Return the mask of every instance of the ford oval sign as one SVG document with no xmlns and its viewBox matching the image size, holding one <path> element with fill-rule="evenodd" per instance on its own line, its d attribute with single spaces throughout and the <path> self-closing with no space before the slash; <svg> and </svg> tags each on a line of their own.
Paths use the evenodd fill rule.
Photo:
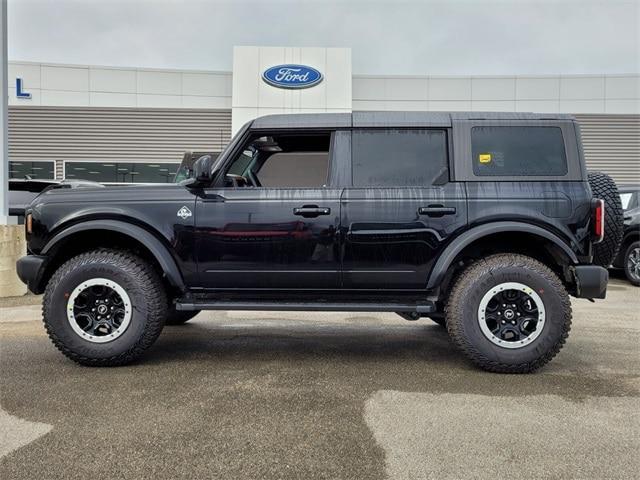
<svg viewBox="0 0 640 480">
<path fill-rule="evenodd" d="M 323 75 L 317 70 L 308 66 L 291 64 L 273 66 L 263 72 L 262 77 L 265 82 L 275 87 L 287 89 L 297 89 L 308 88 L 318 84 L 323 80 Z"/>
</svg>

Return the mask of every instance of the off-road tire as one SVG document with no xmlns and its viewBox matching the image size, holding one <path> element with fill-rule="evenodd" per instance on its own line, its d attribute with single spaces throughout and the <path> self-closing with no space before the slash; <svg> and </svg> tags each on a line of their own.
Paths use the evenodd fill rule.
<svg viewBox="0 0 640 480">
<path fill-rule="evenodd" d="M 634 241 L 627 247 L 625 251 L 623 269 L 624 267 L 625 274 L 630 283 L 635 286 L 640 286 L 640 280 L 631 273 L 629 269 L 628 260 L 631 253 L 634 249 L 640 248 L 640 241 Z"/>
<path fill-rule="evenodd" d="M 606 268 L 610 266 L 617 254 L 622 240 L 624 228 L 623 212 L 622 205 L 617 186 L 611 177 L 604 173 L 591 170 L 588 174 L 588 179 L 592 192 L 594 198 L 598 198 L 604 200 L 605 204 L 605 228 L 603 241 L 597 244 L 593 245 L 593 264 L 602 266 Z"/>
<path fill-rule="evenodd" d="M 54 345 L 67 357 L 80 364 L 90 366 L 115 366 L 127 364 L 137 359 L 153 344 L 162 331 L 167 313 L 167 302 L 165 290 L 158 274 L 148 263 L 134 254 L 124 251 L 105 249 L 100 249 L 78 255 L 60 266 L 48 283 L 44 294 L 43 305 L 43 320 L 47 332 Z M 88 281 L 93 278 L 104 278 L 117 283 L 125 290 L 131 301 L 131 320 L 126 330 L 118 337 L 106 343 L 94 343 L 81 338 L 72 328 L 67 316 L 67 300 L 71 292 L 84 281 Z"/>
<path fill-rule="evenodd" d="M 571 325 L 572 312 L 570 300 L 565 288 L 556 274 L 546 266 L 536 260 L 526 256 L 517 254 L 498 254 L 474 262 L 458 275 L 445 307 L 446 323 L 450 338 L 475 365 L 492 372 L 509 373 L 526 373 L 533 372 L 547 363 L 559 352 L 568 337 Z M 493 343 L 482 333 L 478 319 L 478 310 L 482 297 L 493 287 L 504 282 L 517 282 L 528 286 L 539 295 L 543 303 L 546 316 L 545 323 L 539 336 L 526 346 L 513 349 L 504 348 Z"/>
<path fill-rule="evenodd" d="M 190 311 L 177 311 L 173 305 L 169 307 L 167 317 L 165 323 L 167 325 L 181 325 L 185 323 L 193 318 L 200 313 L 200 310 Z"/>
</svg>

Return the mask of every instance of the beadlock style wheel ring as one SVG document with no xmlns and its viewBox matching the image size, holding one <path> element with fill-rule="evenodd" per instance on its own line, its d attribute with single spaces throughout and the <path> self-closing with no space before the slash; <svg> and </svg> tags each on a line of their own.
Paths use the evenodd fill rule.
<svg viewBox="0 0 640 480">
<path fill-rule="evenodd" d="M 494 344 L 503 348 L 514 349 L 525 347 L 535 340 L 542 332 L 545 322 L 545 309 L 541 298 L 534 290 L 523 284 L 515 282 L 505 282 L 493 287 L 483 296 L 478 309 L 478 320 L 482 333 Z"/>
<path fill-rule="evenodd" d="M 125 332 L 131 321 L 132 311 L 130 298 L 124 289 L 117 283 L 111 280 L 103 278 L 94 278 L 83 282 L 76 287 L 68 298 L 67 307 L 67 318 L 70 325 L 76 334 L 85 340 L 95 343 L 106 343 L 114 340 Z"/>
</svg>

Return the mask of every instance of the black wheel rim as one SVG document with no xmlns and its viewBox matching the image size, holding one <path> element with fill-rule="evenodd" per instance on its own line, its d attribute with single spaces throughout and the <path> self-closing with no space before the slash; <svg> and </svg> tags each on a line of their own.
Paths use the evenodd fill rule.
<svg viewBox="0 0 640 480">
<path fill-rule="evenodd" d="M 628 255 L 626 265 L 627 271 L 630 277 L 637 282 L 640 281 L 640 246 L 635 248 L 631 249 Z"/>
<path fill-rule="evenodd" d="M 124 333 L 130 323 L 132 310 L 129 296 L 121 286 L 112 280 L 100 278 L 96 278 L 83 282 L 77 286 L 68 298 L 67 313 L 68 320 L 74 332 L 86 340 L 95 343 L 102 343 L 114 340 Z"/>
<path fill-rule="evenodd" d="M 480 303 L 478 311 L 478 321 L 483 334 L 493 343 L 504 348 L 521 348 L 529 344 L 539 336 L 544 325 L 545 317 L 544 305 L 538 294 L 529 287 L 523 284 L 514 282 L 506 282 L 498 285 L 490 289 L 484 296 Z"/>
</svg>

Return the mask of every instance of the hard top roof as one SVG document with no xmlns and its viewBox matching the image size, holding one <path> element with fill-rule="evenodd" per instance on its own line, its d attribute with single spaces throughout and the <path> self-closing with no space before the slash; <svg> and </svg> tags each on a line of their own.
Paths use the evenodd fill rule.
<svg viewBox="0 0 640 480">
<path fill-rule="evenodd" d="M 566 114 L 552 114 L 517 112 L 431 112 L 413 111 L 409 112 L 391 111 L 355 111 L 351 113 L 282 114 L 270 115 L 259 117 L 252 122 L 252 129 L 324 128 L 375 127 L 451 127 L 452 121 L 461 120 L 573 120 L 573 116 Z"/>
</svg>

